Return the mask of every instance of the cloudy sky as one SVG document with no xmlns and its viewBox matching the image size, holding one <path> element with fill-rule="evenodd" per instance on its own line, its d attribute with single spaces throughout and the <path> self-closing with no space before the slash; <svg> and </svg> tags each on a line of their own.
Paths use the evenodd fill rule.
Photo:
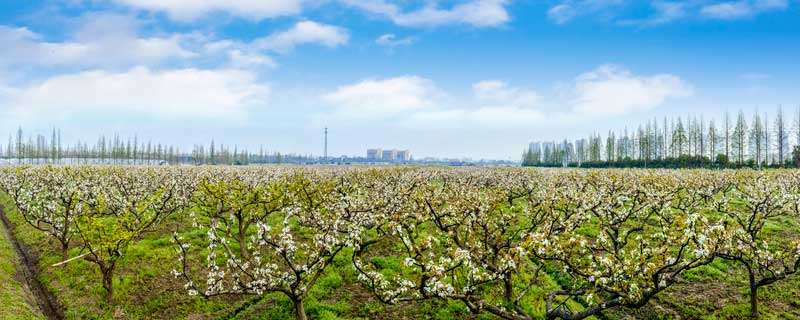
<svg viewBox="0 0 800 320">
<path fill-rule="evenodd" d="M 11 133 L 19 125 L 32 133 L 61 127 L 66 140 L 94 140 L 100 133 L 130 135 L 186 147 L 211 140 L 284 152 L 321 154 L 323 127 L 329 126 L 331 154 L 362 155 L 368 147 L 410 148 L 416 157 L 429 156 L 517 159 L 527 141 L 578 137 L 636 125 L 645 119 L 667 115 L 703 114 L 708 119 L 727 110 L 770 111 L 780 105 L 793 108 L 800 103 L 800 0 L 681 1 L 575 0 L 130 0 L 87 0 L 41 1 L 0 1 L 0 134 Z"/>
</svg>

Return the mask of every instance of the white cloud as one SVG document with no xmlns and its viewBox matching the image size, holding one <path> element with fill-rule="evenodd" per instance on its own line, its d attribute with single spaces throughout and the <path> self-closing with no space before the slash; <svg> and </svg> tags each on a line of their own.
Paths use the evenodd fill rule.
<svg viewBox="0 0 800 320">
<path fill-rule="evenodd" d="M 623 0 L 562 0 L 549 8 L 547 14 L 549 19 L 557 24 L 565 24 L 579 17 L 590 16 L 613 21 L 621 25 L 650 26 L 660 25 L 688 18 L 705 18 L 729 20 L 752 17 L 765 12 L 784 10 L 789 7 L 789 0 L 746 0 L 724 1 L 702 0 L 685 1 L 669 0 L 654 0 L 649 2 L 653 12 L 643 17 L 621 17 L 621 15 L 632 2 Z"/>
<path fill-rule="evenodd" d="M 761 13 L 786 9 L 789 5 L 788 0 L 741 0 L 739 1 L 732 1 L 706 5 L 702 7 L 701 11 L 702 15 L 710 18 L 730 20 L 751 17 Z"/>
<path fill-rule="evenodd" d="M 268 86 L 257 82 L 254 74 L 240 70 L 212 70 L 186 69 L 155 71 L 145 67 L 137 67 L 124 72 L 114 73 L 103 71 L 91 71 L 55 76 L 24 87 L 15 88 L 3 101 L 19 117 L 33 116 L 42 117 L 62 116 L 77 112 L 88 112 L 113 115 L 118 117 L 124 114 L 130 114 L 171 119 L 212 118 L 234 118 L 243 116 L 248 107 L 265 104 L 270 91 Z"/>
<path fill-rule="evenodd" d="M 164 12 L 175 20 L 187 22 L 202 18 L 214 12 L 223 12 L 231 15 L 250 19 L 257 20 L 282 16 L 287 16 L 299 14 L 302 10 L 302 0 L 114 0 L 115 2 L 131 7 L 149 11 Z"/>
<path fill-rule="evenodd" d="M 404 144 L 410 135 L 424 138 L 410 147 L 418 154 L 457 155 L 478 145 L 483 150 L 494 150 L 490 157 L 514 155 L 534 134 L 545 139 L 576 135 L 575 128 L 596 126 L 597 123 L 624 116 L 637 117 L 647 115 L 634 113 L 660 107 L 675 99 L 692 95 L 692 87 L 676 76 L 668 74 L 637 75 L 619 67 L 604 65 L 575 78 L 566 94 L 556 91 L 546 95 L 502 80 L 485 80 L 474 83 L 466 95 L 440 93 L 433 81 L 415 76 L 409 76 L 379 80 L 368 80 L 340 87 L 323 96 L 323 101 L 334 108 L 319 109 L 313 116 L 315 125 L 345 127 L 357 135 L 364 132 L 379 132 L 374 135 L 359 136 L 357 140 L 366 146 Z"/>
<path fill-rule="evenodd" d="M 756 0 L 752 2 L 754 7 L 760 10 L 770 10 L 775 9 L 775 10 L 788 8 L 789 5 L 788 0 Z"/>
<path fill-rule="evenodd" d="M 435 1 L 428 2 L 424 7 L 414 10 L 406 11 L 398 5 L 384 0 L 340 0 L 345 4 L 365 11 L 374 14 L 386 17 L 398 25 L 412 27 L 428 27 L 455 24 L 465 24 L 477 27 L 490 27 L 502 25 L 511 20 L 506 8 L 509 0 L 467 0 L 446 9 L 440 8 Z"/>
<path fill-rule="evenodd" d="M 395 34 L 384 34 L 377 38 L 375 42 L 379 45 L 387 47 L 392 47 L 407 46 L 412 44 L 416 41 L 413 37 L 397 38 Z"/>
<path fill-rule="evenodd" d="M 641 19 L 631 19 L 623 20 L 619 22 L 622 25 L 654 26 L 661 25 L 685 18 L 690 15 L 689 10 L 692 7 L 690 3 L 683 2 L 661 1 L 653 1 L 651 4 L 655 12 L 652 16 Z"/>
<path fill-rule="evenodd" d="M 399 77 L 379 80 L 366 80 L 353 84 L 339 87 L 334 91 L 323 96 L 323 100 L 342 109 L 341 111 L 353 117 L 381 117 L 394 114 L 429 108 L 436 105 L 435 101 L 439 91 L 430 80 L 416 76 L 403 76 Z"/>
<path fill-rule="evenodd" d="M 260 67 L 274 68 L 277 67 L 277 63 L 269 56 L 256 53 L 248 53 L 241 50 L 233 49 L 228 52 L 230 61 L 232 66 L 237 68 Z"/>
<path fill-rule="evenodd" d="M 24 27 L 19 28 L 0 25 L 0 41 L 4 47 L 4 52 L 0 57 L 0 65 L 15 66 L 23 65 L 28 66 L 121 66 L 157 64 L 170 59 L 184 59 L 193 57 L 197 54 L 183 46 L 183 37 L 179 35 L 172 35 L 157 37 L 140 37 L 135 33 L 139 23 L 132 17 L 108 14 L 85 16 L 77 29 L 65 41 L 53 42 L 45 40 L 43 36 Z"/>
<path fill-rule="evenodd" d="M 652 3 L 658 14 L 653 18 L 649 20 L 649 23 L 654 25 L 658 24 L 662 24 L 674 21 L 682 18 L 687 15 L 687 5 L 683 3 L 677 2 L 671 2 L 660 1 Z"/>
<path fill-rule="evenodd" d="M 390 116 L 393 121 L 400 118 L 406 126 L 420 125 L 425 126 L 433 125 L 437 121 L 444 120 L 452 127 L 471 125 L 477 128 L 495 128 L 528 126 L 549 119 L 587 119 L 605 116 L 615 116 L 650 110 L 662 105 L 671 99 L 687 97 L 693 94 L 693 87 L 678 77 L 670 74 L 636 75 L 625 69 L 611 65 L 604 65 L 578 76 L 566 96 L 554 96 L 547 101 L 537 92 L 531 89 L 512 86 L 501 80 L 485 80 L 472 84 L 472 97 L 456 102 L 439 98 L 445 97 L 431 80 L 415 76 L 407 76 L 382 80 L 368 80 L 340 87 L 336 90 L 323 96 L 324 101 L 337 107 L 334 112 L 341 118 L 358 119 L 372 121 L 384 119 Z M 568 105 L 568 111 L 558 107 Z"/>
<path fill-rule="evenodd" d="M 669 99 L 687 97 L 693 94 L 693 87 L 675 75 L 667 74 L 660 74 L 649 76 L 636 76 L 629 71 L 616 66 L 605 65 L 581 75 L 576 80 L 573 93 L 575 97 L 571 103 L 574 107 L 574 111 L 580 114 L 599 115 L 618 115 L 649 110 L 662 104 Z"/>
<path fill-rule="evenodd" d="M 613 9 L 624 4 L 625 0 L 563 0 L 549 9 L 547 13 L 549 19 L 558 24 L 564 24 L 569 22 L 579 16 L 600 13 Z"/>
<path fill-rule="evenodd" d="M 473 98 L 458 107 L 454 107 L 444 99 L 436 85 L 430 80 L 416 76 L 404 76 L 380 80 L 368 80 L 340 87 L 336 90 L 323 96 L 324 101 L 336 107 L 334 114 L 340 118 L 361 120 L 370 122 L 390 119 L 394 123 L 407 127 L 434 128 L 438 129 L 471 126 L 475 128 L 484 128 L 503 129 L 511 127 L 526 126 L 544 119 L 544 113 L 536 108 L 540 97 L 535 91 L 513 87 L 502 81 L 494 80 L 481 81 L 473 85 Z"/>
<path fill-rule="evenodd" d="M 412 117 L 411 123 L 420 122 L 436 127 L 441 127 L 435 122 L 445 123 L 457 126 L 479 128 L 504 129 L 528 126 L 537 123 L 545 118 L 545 113 L 537 109 L 540 102 L 540 95 L 532 90 L 513 87 L 501 80 L 483 80 L 472 85 L 474 100 L 466 103 L 466 107 L 430 111 L 423 110 Z"/>
<path fill-rule="evenodd" d="M 568 22 L 577 15 L 572 6 L 563 3 L 552 7 L 548 11 L 548 17 L 556 23 L 559 24 L 563 24 Z"/>
<path fill-rule="evenodd" d="M 701 10 L 701 13 L 705 16 L 720 19 L 735 19 L 749 16 L 753 14 L 753 9 L 746 1 L 741 1 L 737 2 L 727 2 L 704 6 Z"/>
<path fill-rule="evenodd" d="M 258 39 L 254 42 L 254 46 L 263 50 L 269 50 L 281 52 L 287 52 L 293 50 L 295 46 L 303 44 L 316 43 L 328 47 L 334 47 L 348 43 L 349 38 L 349 34 L 347 30 L 339 27 L 317 23 L 312 21 L 300 21 L 291 28 L 285 31 L 275 33 L 263 38 Z"/>
<path fill-rule="evenodd" d="M 511 87 L 505 81 L 493 80 L 486 80 L 473 84 L 473 92 L 478 101 L 482 104 L 486 104 L 497 107 L 534 108 L 539 104 L 540 98 L 539 94 L 534 91 Z"/>
</svg>

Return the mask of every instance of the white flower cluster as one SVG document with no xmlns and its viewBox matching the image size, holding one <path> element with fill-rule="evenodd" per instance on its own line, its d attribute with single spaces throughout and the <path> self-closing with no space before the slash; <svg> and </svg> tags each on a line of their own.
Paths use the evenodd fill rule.
<svg viewBox="0 0 800 320">
<path fill-rule="evenodd" d="M 432 298 L 453 299 L 464 302 L 470 309 L 489 312 L 503 318 L 529 318 L 521 304 L 540 283 L 540 271 L 561 272 L 568 283 L 549 296 L 546 306 L 556 308 L 559 299 L 577 299 L 602 308 L 621 305 L 638 306 L 675 283 L 683 272 L 721 258 L 755 266 L 757 276 L 773 282 L 797 271 L 800 242 L 777 234 L 765 227 L 800 219 L 800 172 L 780 171 L 554 170 L 410 168 L 370 169 L 345 168 L 221 167 L 173 168 L 92 166 L 84 167 L 8 167 L 0 169 L 0 188 L 13 198 L 26 222 L 62 243 L 63 247 L 84 246 L 99 265 L 114 265 L 126 246 L 176 211 L 187 215 L 189 223 L 174 235 L 179 266 L 172 274 L 185 281 L 185 290 L 192 295 L 285 293 L 294 301 L 302 301 L 318 279 L 342 252 L 353 252 L 352 261 L 360 281 L 386 303 Z M 182 238 L 186 233 L 204 234 L 191 246 Z"/>
</svg>

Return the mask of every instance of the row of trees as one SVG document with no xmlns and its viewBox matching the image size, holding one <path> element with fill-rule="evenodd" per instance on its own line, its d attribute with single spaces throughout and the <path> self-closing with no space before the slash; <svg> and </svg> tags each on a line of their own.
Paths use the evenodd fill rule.
<svg viewBox="0 0 800 320">
<path fill-rule="evenodd" d="M 385 304 L 440 300 L 460 302 L 475 314 L 491 314 L 503 319 L 584 319 L 615 307 L 640 308 L 664 290 L 691 281 L 680 277 L 685 272 L 721 259 L 737 263 L 747 272 L 752 316 L 758 316 L 758 289 L 786 278 L 800 270 L 800 243 L 795 230 L 779 228 L 788 222 L 800 223 L 800 173 L 788 171 L 540 171 L 513 169 L 317 169 L 205 167 L 198 168 L 40 167 L 0 169 L 0 187 L 14 198 L 26 223 L 61 242 L 62 253 L 72 247 L 83 247 L 84 259 L 97 264 L 111 303 L 113 271 L 126 247 L 171 214 L 184 214 L 173 237 L 179 262 L 172 274 L 184 282 L 187 293 L 208 298 L 219 295 L 284 293 L 294 304 L 297 319 L 306 319 L 304 301 L 320 276 L 329 270 L 333 259 L 346 254 L 364 286 Z M 556 288 L 549 279 L 558 279 Z"/>
<path fill-rule="evenodd" d="M 190 153 L 182 152 L 178 146 L 140 141 L 137 136 L 127 138 L 123 138 L 116 134 L 109 138 L 101 135 L 94 144 L 79 141 L 72 145 L 63 145 L 60 130 L 54 128 L 50 138 L 42 134 L 25 137 L 23 130 L 19 128 L 14 136 L 9 135 L 7 145 L 0 144 L 0 159 L 19 164 L 147 164 L 231 164 L 286 163 L 308 163 L 317 160 L 313 156 L 291 154 L 285 155 L 278 152 L 269 153 L 262 146 L 257 152 L 221 144 L 217 144 L 212 140 L 209 145 L 194 145 Z"/>
<path fill-rule="evenodd" d="M 83 258 L 96 266 L 101 275 L 102 286 L 106 291 L 109 304 L 113 301 L 113 278 L 119 263 L 131 243 L 140 240 L 145 233 L 154 229 L 164 218 L 184 208 L 193 192 L 191 175 L 175 175 L 168 171 L 142 167 L 132 170 L 116 166 L 91 167 L 49 166 L 31 167 L 6 167 L 0 170 L 0 188 L 12 198 L 24 223 L 58 243 L 58 251 L 64 261 L 68 261 L 70 249 L 78 247 L 85 253 L 75 258 Z"/>
<path fill-rule="evenodd" d="M 800 123 L 800 107 L 798 107 L 793 129 L 783 111 L 779 106 L 773 121 L 767 115 L 755 112 L 749 122 L 744 112 L 740 111 L 734 119 L 727 111 L 719 123 L 713 119 L 707 122 L 702 117 L 692 116 L 658 120 L 654 119 L 643 124 L 633 131 L 626 129 L 621 132 L 609 131 L 605 137 L 595 133 L 588 138 L 572 141 L 531 143 L 523 154 L 522 163 L 527 166 L 631 167 L 739 167 L 800 166 Z"/>
</svg>

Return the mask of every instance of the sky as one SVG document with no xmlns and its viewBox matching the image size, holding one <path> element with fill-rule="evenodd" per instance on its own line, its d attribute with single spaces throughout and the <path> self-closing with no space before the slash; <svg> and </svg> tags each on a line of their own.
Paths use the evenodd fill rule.
<svg viewBox="0 0 800 320">
<path fill-rule="evenodd" d="M 187 148 L 213 139 L 242 148 L 321 155 L 323 147 L 323 128 L 329 127 L 329 155 L 364 155 L 368 147 L 410 149 L 416 158 L 428 156 L 518 160 L 528 141 L 572 139 L 632 127 L 653 117 L 696 115 L 720 118 L 723 111 L 774 112 L 779 105 L 792 112 L 800 103 L 800 0 L 677 1 L 577 0 L 151 0 L 0 1 L 0 134 L 12 133 L 20 125 L 28 132 L 47 134 L 54 126 L 62 130 L 65 141 L 94 141 L 100 134 L 132 136 Z"/>
</svg>

